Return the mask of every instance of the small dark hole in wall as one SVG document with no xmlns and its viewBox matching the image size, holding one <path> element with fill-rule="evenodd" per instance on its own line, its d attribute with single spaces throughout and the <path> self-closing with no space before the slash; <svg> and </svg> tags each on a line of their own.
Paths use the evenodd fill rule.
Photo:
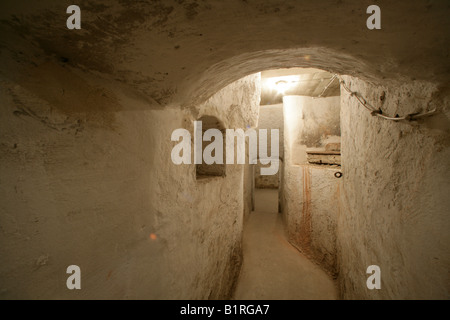
<svg viewBox="0 0 450 320">
<path fill-rule="evenodd" d="M 196 164 L 196 178 L 197 180 L 214 177 L 224 177 L 226 174 L 225 157 L 225 153 L 223 148 L 222 151 L 223 156 L 222 163 L 224 164 L 215 164 L 217 163 L 209 164 L 205 164 L 202 157 L 202 164 Z M 204 116 L 197 120 L 202 122 L 202 137 L 206 131 L 210 129 L 217 129 L 222 132 L 223 140 L 223 147 L 225 147 L 226 136 L 225 135 L 226 131 L 224 127 L 221 123 L 216 117 L 210 116 Z M 206 147 L 210 144 L 214 142 L 214 137 L 212 141 L 202 141 L 202 155 L 204 152 Z M 215 151 L 211 154 L 215 157 Z"/>
</svg>

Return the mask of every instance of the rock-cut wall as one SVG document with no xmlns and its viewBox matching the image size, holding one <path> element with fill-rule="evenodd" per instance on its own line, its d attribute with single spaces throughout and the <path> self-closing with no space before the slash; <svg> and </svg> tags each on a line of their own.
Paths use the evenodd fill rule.
<svg viewBox="0 0 450 320">
<path fill-rule="evenodd" d="M 195 176 L 195 165 L 174 165 L 171 160 L 171 132 L 182 127 L 190 128 L 195 117 L 190 110 L 174 106 L 161 109 L 149 107 L 149 100 L 124 86 L 113 85 L 83 72 L 48 62 L 23 73 L 34 77 L 22 77 L 18 71 L 15 82 L 2 76 L 0 80 L 0 254 L 0 299 L 200 299 L 229 297 L 240 266 L 242 229 L 244 208 L 243 189 L 244 166 L 227 166 L 227 176 L 199 182 Z M 229 85 L 195 110 L 215 115 L 231 128 L 235 127 L 255 126 L 259 101 L 259 75 L 253 75 Z M 75 264 L 81 268 L 81 290 L 68 290 L 66 268 Z"/>
<path fill-rule="evenodd" d="M 312 165 L 307 162 L 307 147 L 319 147 L 322 140 L 327 140 L 328 136 L 339 133 L 339 97 L 333 97 L 317 99 L 305 96 L 287 96 L 283 98 L 284 110 L 284 134 L 285 158 L 283 164 L 283 173 L 281 197 L 283 217 L 288 236 L 289 242 L 322 267 L 334 277 L 337 271 L 336 242 L 336 223 L 339 212 L 339 181 L 333 175 L 341 169 L 337 166 L 319 165 Z M 316 112 L 319 116 L 313 116 Z"/>
<path fill-rule="evenodd" d="M 377 86 L 349 77 L 344 78 L 351 90 L 356 91 L 375 107 L 379 107 L 388 115 L 403 115 L 437 108 L 438 112 L 433 117 L 411 122 L 393 122 L 374 117 L 341 87 L 342 166 L 343 176 L 341 180 L 340 207 L 337 229 L 340 291 L 344 299 L 450 299 L 450 286 L 448 273 L 450 257 L 450 198 L 448 194 L 450 187 L 450 127 L 449 92 L 424 82 L 401 83 L 387 87 Z M 367 267 L 371 265 L 378 265 L 381 270 L 381 290 L 368 290 L 366 286 Z"/>
<path fill-rule="evenodd" d="M 272 155 L 272 149 L 270 135 L 271 130 L 274 129 L 279 130 L 279 158 L 282 159 L 284 152 L 284 144 L 283 129 L 284 125 L 283 112 L 283 107 L 281 103 L 277 105 L 262 105 L 260 108 L 257 130 L 262 129 L 267 129 L 267 134 L 268 138 L 267 143 L 267 155 Z M 255 188 L 271 188 L 276 189 L 279 187 L 280 179 L 280 170 L 274 175 L 261 175 L 261 167 L 269 167 L 269 165 L 263 165 L 259 163 L 255 165 Z M 279 165 L 281 167 L 281 161 Z"/>
</svg>

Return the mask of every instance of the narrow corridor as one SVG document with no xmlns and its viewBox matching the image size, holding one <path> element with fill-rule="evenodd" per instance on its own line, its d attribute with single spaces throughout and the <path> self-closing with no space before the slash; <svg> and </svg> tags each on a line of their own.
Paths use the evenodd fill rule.
<svg viewBox="0 0 450 320">
<path fill-rule="evenodd" d="M 287 300 L 331 299 L 337 299 L 337 292 L 334 281 L 316 265 L 289 244 L 284 233 L 281 218 L 277 213 L 278 199 L 278 191 L 273 189 L 255 189 L 255 210 L 246 222 L 244 230 L 244 261 L 237 287 L 233 298 L 237 300 L 261 299 L 276 300 L 280 299 Z"/>
</svg>

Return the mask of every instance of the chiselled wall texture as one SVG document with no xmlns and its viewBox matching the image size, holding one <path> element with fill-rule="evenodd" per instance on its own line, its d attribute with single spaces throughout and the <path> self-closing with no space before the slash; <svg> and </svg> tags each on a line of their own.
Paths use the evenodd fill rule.
<svg viewBox="0 0 450 320">
<path fill-rule="evenodd" d="M 343 176 L 341 180 L 340 207 L 337 229 L 340 291 L 344 298 L 377 299 L 448 299 L 450 286 L 448 277 L 450 244 L 450 199 L 447 194 L 450 189 L 449 106 L 449 95 L 432 84 L 422 82 L 402 83 L 392 87 L 375 86 L 350 77 L 343 77 L 352 91 L 356 91 L 375 107 L 381 107 L 385 114 L 402 116 L 408 114 L 438 108 L 439 112 L 432 117 L 412 122 L 393 122 L 374 117 L 352 97 L 341 88 L 342 150 L 342 166 Z M 378 265 L 381 269 L 381 290 L 368 290 L 365 283 L 367 268 L 371 265 Z"/>
<path fill-rule="evenodd" d="M 306 255 L 324 268 L 327 272 L 333 276 L 337 274 L 336 239 L 336 222 L 339 211 L 339 180 L 333 175 L 341 169 L 336 166 L 307 164 L 306 147 L 319 147 L 322 140 L 326 140 L 328 136 L 339 133 L 339 97 L 315 99 L 305 96 L 286 96 L 284 100 L 285 133 L 284 137 L 285 153 L 285 160 L 283 164 L 283 181 L 281 195 L 284 221 L 290 243 L 296 247 Z"/>
<path fill-rule="evenodd" d="M 272 151 L 271 140 L 271 129 L 279 130 L 279 136 L 278 153 L 280 158 L 283 158 L 284 148 L 283 142 L 284 142 L 283 131 L 284 123 L 282 103 L 278 105 L 265 105 L 260 107 L 257 130 L 262 129 L 267 129 L 267 136 L 268 146 L 267 151 L 270 156 Z M 276 175 L 261 175 L 261 166 L 266 167 L 271 165 L 261 165 L 259 162 L 255 167 L 255 188 L 279 188 L 280 172 L 280 168 Z M 279 166 L 281 166 L 280 162 Z"/>
<path fill-rule="evenodd" d="M 170 141 L 172 131 L 179 128 L 191 130 L 197 115 L 175 106 L 164 110 L 147 110 L 143 99 L 131 98 L 118 88 L 109 89 L 87 83 L 68 71 L 50 68 L 41 70 L 50 79 L 57 78 L 64 80 L 50 90 L 37 84 L 15 83 L 3 80 L 1 88 L 0 167 L 1 216 L 0 253 L 3 262 L 0 266 L 1 298 L 39 299 L 50 298 L 76 299 L 81 298 L 146 299 L 173 298 L 228 298 L 240 267 L 244 200 L 244 165 L 228 165 L 226 178 L 218 177 L 196 181 L 195 165 L 174 165 L 171 160 L 171 150 L 175 143 Z M 259 74 L 233 83 L 196 109 L 220 118 L 228 126 L 243 127 L 247 122 L 255 127 L 259 97 Z M 79 265 L 82 273 L 82 290 L 67 290 L 66 285 L 66 268 L 71 264 Z M 77 109 L 79 101 L 87 102 L 82 109 Z M 69 96 L 61 94 L 71 88 Z"/>
</svg>

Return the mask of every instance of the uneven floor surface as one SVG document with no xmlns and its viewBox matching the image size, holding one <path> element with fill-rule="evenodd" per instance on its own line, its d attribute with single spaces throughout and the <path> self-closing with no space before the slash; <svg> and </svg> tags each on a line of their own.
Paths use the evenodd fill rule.
<svg viewBox="0 0 450 320">
<path fill-rule="evenodd" d="M 337 292 L 334 281 L 322 270 L 289 244 L 284 234 L 281 217 L 277 212 L 278 200 L 278 191 L 270 189 L 255 189 L 255 210 L 246 222 L 244 230 L 244 260 L 234 297 L 237 300 L 255 299 L 282 300 L 337 299 Z"/>
</svg>

